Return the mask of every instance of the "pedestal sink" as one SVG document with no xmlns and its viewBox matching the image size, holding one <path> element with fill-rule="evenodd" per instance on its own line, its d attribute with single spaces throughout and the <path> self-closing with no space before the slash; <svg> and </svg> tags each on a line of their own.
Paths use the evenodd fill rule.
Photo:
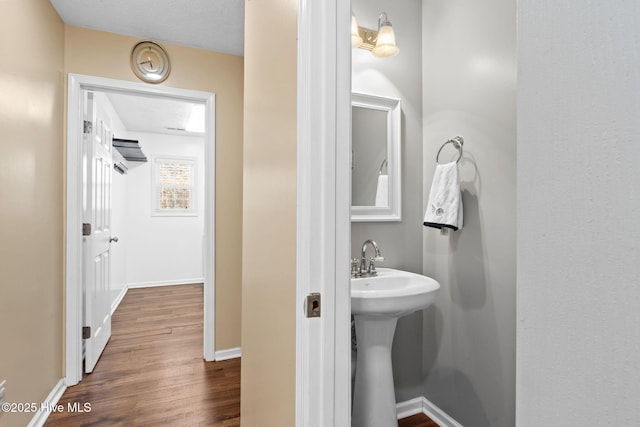
<svg viewBox="0 0 640 427">
<path fill-rule="evenodd" d="M 391 360 L 391 348 L 396 325 L 398 318 L 428 307 L 433 302 L 440 287 L 439 283 L 431 278 L 417 274 L 388 268 L 379 268 L 375 277 L 351 278 L 351 304 L 355 322 L 357 345 L 357 356 L 352 419 L 352 427 L 384 427 L 397 426 L 396 407 Z"/>
</svg>

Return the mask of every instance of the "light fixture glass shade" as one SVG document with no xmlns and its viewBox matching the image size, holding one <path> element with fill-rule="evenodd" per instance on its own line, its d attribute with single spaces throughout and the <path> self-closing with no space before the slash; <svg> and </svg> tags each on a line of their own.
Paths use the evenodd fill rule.
<svg viewBox="0 0 640 427">
<path fill-rule="evenodd" d="M 395 40 L 395 36 L 392 25 L 387 21 L 386 21 L 379 27 L 376 44 L 372 51 L 372 54 L 377 57 L 388 57 L 396 55 L 399 51 L 399 49 L 396 45 Z"/>
<path fill-rule="evenodd" d="M 358 24 L 356 19 L 354 15 L 352 15 L 351 24 L 351 38 L 352 46 L 355 47 L 359 47 L 363 42 L 363 40 L 359 33 Z"/>
</svg>

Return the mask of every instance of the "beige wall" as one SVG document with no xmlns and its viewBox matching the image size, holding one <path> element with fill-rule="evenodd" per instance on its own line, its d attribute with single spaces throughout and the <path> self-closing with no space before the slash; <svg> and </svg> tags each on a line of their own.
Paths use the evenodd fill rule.
<svg viewBox="0 0 640 427">
<path fill-rule="evenodd" d="M 63 209 L 63 80 L 64 26 L 49 1 L 33 0 L 0 0 L 0 125 L 0 198 L 2 205 L 0 212 L 0 380 L 7 379 L 7 402 L 42 402 L 61 377 L 62 353 Z M 0 414 L 0 426 L 26 425 L 33 414 Z"/>
<path fill-rule="evenodd" d="M 241 418 L 244 426 L 279 427 L 295 425 L 295 339 L 296 249 L 296 64 L 297 2 L 293 0 L 264 0 L 245 2 L 245 70 L 244 177 L 242 325 L 242 353 Z"/>
<path fill-rule="evenodd" d="M 243 57 L 187 47 L 175 44 L 160 42 L 170 57 L 172 65 L 171 75 L 161 86 L 206 91 L 216 94 L 216 323 L 216 350 L 240 347 L 241 296 L 242 216 L 242 127 L 243 101 Z M 65 26 L 65 72 L 83 74 L 122 80 L 138 81 L 129 67 L 130 50 L 141 39 L 134 37 L 70 26 Z"/>
</svg>

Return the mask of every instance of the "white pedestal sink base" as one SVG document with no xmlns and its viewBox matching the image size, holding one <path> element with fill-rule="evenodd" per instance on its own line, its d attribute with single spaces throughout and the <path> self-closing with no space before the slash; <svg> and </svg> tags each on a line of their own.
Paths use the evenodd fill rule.
<svg viewBox="0 0 640 427">
<path fill-rule="evenodd" d="M 397 317 L 354 315 L 357 344 L 357 356 L 352 419 L 352 427 L 388 427 L 397 426 L 396 406 L 391 358 L 392 343 L 397 321 Z"/>
<path fill-rule="evenodd" d="M 433 279 L 419 274 L 386 268 L 378 268 L 376 276 L 351 278 L 351 309 L 354 316 L 358 351 L 357 356 L 352 417 L 352 427 L 397 427 L 396 407 L 391 358 L 392 342 L 398 318 L 425 308 L 433 302 L 440 287 L 439 283 Z"/>
</svg>

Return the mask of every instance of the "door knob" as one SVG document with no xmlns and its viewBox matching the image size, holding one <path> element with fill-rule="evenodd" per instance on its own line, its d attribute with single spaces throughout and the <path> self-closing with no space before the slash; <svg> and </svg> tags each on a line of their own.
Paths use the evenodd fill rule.
<svg viewBox="0 0 640 427">
<path fill-rule="evenodd" d="M 110 244 L 112 242 L 116 242 L 117 244 L 118 240 L 118 237 L 117 236 L 115 237 L 111 237 L 109 240 Z"/>
</svg>

